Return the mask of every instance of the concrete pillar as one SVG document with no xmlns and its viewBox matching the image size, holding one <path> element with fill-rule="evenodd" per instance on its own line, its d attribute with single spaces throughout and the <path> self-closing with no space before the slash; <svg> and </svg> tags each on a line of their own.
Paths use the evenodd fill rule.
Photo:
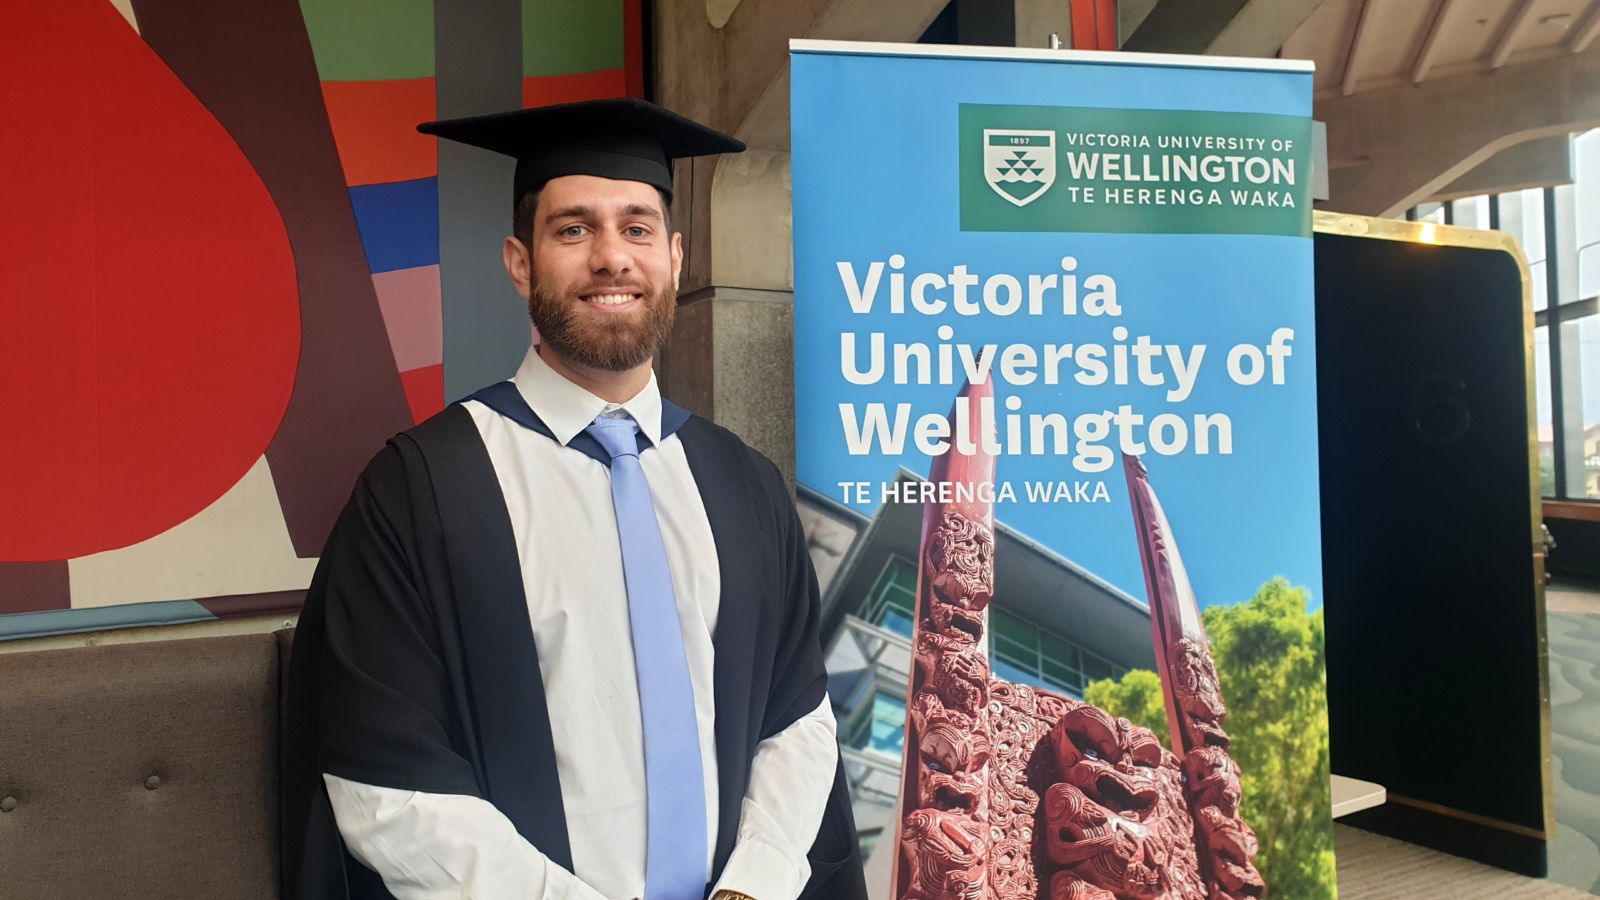
<svg viewBox="0 0 1600 900">
<path fill-rule="evenodd" d="M 733 430 L 776 462 L 792 482 L 794 474 L 793 389 L 793 279 L 788 126 L 788 42 L 790 38 L 845 39 L 905 42 L 917 40 L 944 6 L 944 0 L 881 3 L 874 0 L 719 0 L 685 3 L 661 1 L 654 4 L 657 102 L 744 140 L 752 149 L 742 155 L 678 163 L 673 211 L 674 226 L 684 234 L 686 256 L 677 325 L 657 366 L 666 397 Z"/>
<path fill-rule="evenodd" d="M 702 191 L 706 214 L 694 223 L 697 242 L 692 278 L 685 278 L 674 332 L 658 369 L 666 395 L 680 404 L 731 429 L 774 460 L 791 480 L 794 476 L 793 383 L 793 277 L 789 154 L 753 149 L 710 166 L 710 188 Z"/>
<path fill-rule="evenodd" d="M 1014 42 L 1016 46 L 1035 49 L 1048 49 L 1050 34 L 1058 35 L 1062 47 L 1071 47 L 1072 36 L 1070 3 L 1065 0 L 1014 0 Z"/>
</svg>

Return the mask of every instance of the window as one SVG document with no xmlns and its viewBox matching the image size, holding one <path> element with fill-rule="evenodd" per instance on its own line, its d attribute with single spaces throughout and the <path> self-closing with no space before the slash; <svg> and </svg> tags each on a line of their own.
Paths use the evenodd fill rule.
<svg viewBox="0 0 1600 900">
<path fill-rule="evenodd" d="M 990 610 L 991 668 L 996 676 L 1018 683 L 1023 683 L 1081 698 L 1088 682 L 1104 678 L 1119 678 L 1126 670 L 1086 650 L 1051 631 L 991 606 Z"/>
<path fill-rule="evenodd" d="M 858 845 L 861 860 L 869 860 L 882 834 L 884 829 L 880 828 L 864 829 L 858 834 Z"/>
<path fill-rule="evenodd" d="M 1548 326 L 1535 327 L 1534 346 L 1534 360 L 1536 387 L 1536 411 L 1541 497 L 1551 497 L 1555 496 L 1554 481 L 1555 473 L 1550 378 L 1549 345 Z"/>
<path fill-rule="evenodd" d="M 1500 229 L 1515 238 L 1523 249 L 1529 265 L 1534 308 L 1536 312 L 1547 307 L 1547 280 L 1545 267 L 1546 253 L 1545 238 L 1544 191 L 1537 189 L 1529 189 L 1499 195 L 1494 199 L 1498 208 Z"/>
<path fill-rule="evenodd" d="M 862 618 L 889 631 L 907 638 L 912 638 L 915 615 L 917 572 L 913 564 L 898 556 L 890 556 L 874 584 L 862 609 Z"/>
<path fill-rule="evenodd" d="M 1481 195 L 1457 200 L 1450 204 L 1452 223 L 1458 226 L 1485 229 L 1492 227 L 1490 217 L 1488 196 Z"/>
<path fill-rule="evenodd" d="M 849 741 L 850 747 L 886 755 L 897 759 L 902 756 L 906 714 L 906 705 L 903 697 L 880 690 L 874 694 L 869 712 L 860 722 L 855 733 Z"/>
<path fill-rule="evenodd" d="M 990 605 L 989 610 L 990 660 L 994 676 L 1081 698 L 1088 683 L 1103 678 L 1119 678 L 1126 670 L 1053 632 Z M 902 557 L 892 555 L 886 562 L 860 610 L 862 619 L 910 639 L 915 621 L 917 572 L 914 565 Z M 904 722 L 904 704 L 897 698 L 899 722 Z"/>
<path fill-rule="evenodd" d="M 1447 220 L 1449 204 L 1428 202 L 1420 204 L 1414 209 L 1412 218 L 1417 221 L 1433 222 L 1437 224 L 1448 224 Z"/>
</svg>

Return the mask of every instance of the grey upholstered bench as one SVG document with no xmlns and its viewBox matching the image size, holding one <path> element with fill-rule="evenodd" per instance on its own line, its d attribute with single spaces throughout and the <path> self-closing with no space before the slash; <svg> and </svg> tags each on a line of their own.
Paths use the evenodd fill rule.
<svg viewBox="0 0 1600 900">
<path fill-rule="evenodd" d="M 242 900 L 279 897 L 279 733 L 281 677 L 287 657 L 288 633 L 174 640 L 0 655 L 0 896 L 13 900 L 72 898 L 178 898 Z"/>
</svg>

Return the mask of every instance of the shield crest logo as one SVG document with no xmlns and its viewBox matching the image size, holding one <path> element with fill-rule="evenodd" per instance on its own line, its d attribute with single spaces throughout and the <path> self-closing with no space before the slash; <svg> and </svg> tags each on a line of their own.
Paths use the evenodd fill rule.
<svg viewBox="0 0 1600 900">
<path fill-rule="evenodd" d="M 1056 171 L 1055 131 L 984 129 L 983 133 L 984 149 L 983 160 L 985 180 L 994 191 L 1007 201 L 1019 207 L 1024 206 L 1041 196 L 1053 183 Z"/>
</svg>

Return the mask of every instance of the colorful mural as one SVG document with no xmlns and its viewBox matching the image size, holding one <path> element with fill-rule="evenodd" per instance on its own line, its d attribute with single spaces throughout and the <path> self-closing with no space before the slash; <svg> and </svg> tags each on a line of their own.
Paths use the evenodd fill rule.
<svg viewBox="0 0 1600 900">
<path fill-rule="evenodd" d="M 6 411 L 0 433 L 0 638 L 297 609 L 329 529 L 360 468 L 391 434 L 440 410 L 445 404 L 438 153 L 413 126 L 436 116 L 436 27 L 461 13 L 418 0 L 365 4 L 320 0 L 217 4 L 196 0 L 60 0 L 0 8 L 0 116 L 29 124 L 0 141 L 0 167 L 12 187 L 0 200 L 0 376 Z M 501 13 L 522 19 L 521 93 L 526 105 L 643 92 L 640 0 L 507 0 Z"/>
</svg>

